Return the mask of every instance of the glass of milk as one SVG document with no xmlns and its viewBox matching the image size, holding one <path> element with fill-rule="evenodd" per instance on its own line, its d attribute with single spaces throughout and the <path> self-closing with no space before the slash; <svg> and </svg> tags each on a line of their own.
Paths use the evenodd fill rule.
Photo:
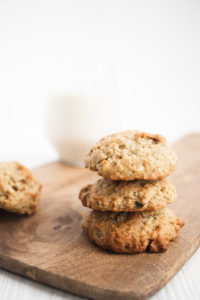
<svg viewBox="0 0 200 300">
<path fill-rule="evenodd" d="M 54 81 L 54 92 L 49 93 L 47 119 L 47 136 L 58 152 L 61 160 L 71 164 L 80 164 L 92 145 L 104 136 L 121 130 L 120 113 L 119 101 L 114 69 L 111 65 L 105 64 L 74 63 L 67 66 L 62 79 L 58 78 L 56 86 Z"/>
</svg>

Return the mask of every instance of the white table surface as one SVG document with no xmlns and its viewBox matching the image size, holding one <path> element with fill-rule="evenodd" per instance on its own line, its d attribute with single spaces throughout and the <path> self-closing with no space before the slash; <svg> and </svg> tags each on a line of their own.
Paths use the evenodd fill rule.
<svg viewBox="0 0 200 300">
<path fill-rule="evenodd" d="M 27 166 L 32 168 L 33 167 L 53 160 L 57 158 L 57 155 L 55 151 L 48 142 L 43 133 L 35 128 L 28 127 L 30 128 L 15 126 L 9 126 L 5 124 L 5 130 L 3 129 L 3 125 L 1 125 L 1 137 L 4 142 L 1 146 L 0 160 L 18 160 Z M 82 299 L 84 299 L 32 281 L 4 270 L 0 270 L 0 300 L 32 300 L 37 298 L 41 300 Z M 153 300 L 200 300 L 200 248 L 177 274 L 164 288 L 151 298 Z M 12 135 L 12 139 L 8 138 Z"/>
</svg>

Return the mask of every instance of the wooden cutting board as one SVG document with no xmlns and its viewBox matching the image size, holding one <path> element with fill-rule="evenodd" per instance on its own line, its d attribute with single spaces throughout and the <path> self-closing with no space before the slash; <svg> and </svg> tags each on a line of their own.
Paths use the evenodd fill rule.
<svg viewBox="0 0 200 300">
<path fill-rule="evenodd" d="M 200 244 L 200 134 L 188 136 L 176 143 L 174 147 L 180 159 L 178 169 L 171 179 L 176 185 L 179 197 L 177 203 L 170 205 L 186 223 L 177 240 L 171 243 L 169 248 L 165 253 L 153 254 L 146 253 L 134 255 L 113 254 L 102 250 L 91 243 L 84 234 L 81 228 L 83 217 L 89 210 L 82 207 L 78 197 L 79 190 L 84 185 L 95 181 L 97 177 L 93 172 L 79 168 L 71 167 L 61 163 L 57 162 L 38 168 L 34 171 L 43 184 L 43 194 L 38 212 L 33 217 L 19 216 L 0 211 L 0 234 L 1 238 L 0 249 L 0 266 L 6 269 L 63 290 L 76 294 L 96 299 L 144 299 L 155 293 L 167 283 L 193 254 Z"/>
</svg>

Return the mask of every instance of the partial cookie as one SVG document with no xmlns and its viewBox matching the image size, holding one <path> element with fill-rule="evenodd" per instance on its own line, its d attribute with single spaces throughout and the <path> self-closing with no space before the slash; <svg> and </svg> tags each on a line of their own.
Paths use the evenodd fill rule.
<svg viewBox="0 0 200 300">
<path fill-rule="evenodd" d="M 0 208 L 5 210 L 22 214 L 32 214 L 36 211 L 39 199 L 41 189 L 41 185 L 38 181 L 33 175 L 31 171 L 27 169 L 22 165 L 17 162 L 2 162 L 0 165 Z"/>
<path fill-rule="evenodd" d="M 174 240 L 178 235 L 180 228 L 184 226 L 184 223 L 178 218 L 174 214 L 171 210 L 166 208 L 162 210 L 154 212 L 138 212 L 134 213 L 128 212 L 115 213 L 111 212 L 106 212 L 92 211 L 90 215 L 86 219 L 83 227 L 90 240 L 100 247 L 109 250 L 120 253 L 134 253 L 146 251 L 153 252 L 159 252 L 167 249 L 170 241 Z"/>
<path fill-rule="evenodd" d="M 139 180 L 133 181 L 112 181 L 108 179 L 99 179 L 96 183 L 92 185 L 88 185 L 80 190 L 79 198 L 84 206 L 94 209 L 94 210 L 119 212 L 124 211 L 142 211 L 159 210 L 165 207 L 169 203 L 173 203 L 176 199 L 176 191 L 174 185 L 165 179 L 150 181 Z"/>
<path fill-rule="evenodd" d="M 85 167 L 97 172 L 100 176 L 114 180 L 133 180 L 137 179 L 152 180 L 160 179 L 169 175 L 175 171 L 177 163 L 177 157 L 173 150 L 168 146 L 166 140 L 163 136 L 150 134 L 137 131 L 125 131 L 123 132 L 107 136 L 99 141 L 94 147 L 92 147 L 85 160 Z"/>
</svg>

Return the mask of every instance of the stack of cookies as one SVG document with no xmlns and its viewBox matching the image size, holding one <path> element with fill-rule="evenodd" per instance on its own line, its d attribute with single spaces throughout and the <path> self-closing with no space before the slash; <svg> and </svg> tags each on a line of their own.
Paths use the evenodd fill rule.
<svg viewBox="0 0 200 300">
<path fill-rule="evenodd" d="M 90 240 L 100 247 L 119 253 L 135 253 L 144 251 L 155 252 L 163 251 L 167 249 L 170 241 L 174 240 L 177 236 L 180 229 L 184 224 L 175 214 L 165 206 L 169 203 L 176 201 L 176 191 L 174 185 L 165 178 L 176 170 L 177 158 L 175 153 L 167 144 L 166 140 L 163 136 L 150 134 L 137 131 L 127 131 L 108 136 L 100 140 L 89 152 L 85 160 L 85 166 L 103 177 L 96 182 L 81 189 L 79 197 L 83 205 L 93 209 L 84 222 L 83 227 Z"/>
</svg>

